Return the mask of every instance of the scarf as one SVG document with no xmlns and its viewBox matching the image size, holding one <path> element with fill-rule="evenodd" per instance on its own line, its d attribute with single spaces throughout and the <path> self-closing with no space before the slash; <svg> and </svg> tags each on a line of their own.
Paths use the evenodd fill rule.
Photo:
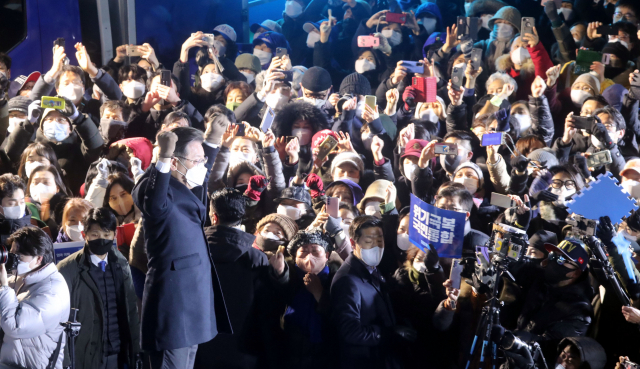
<svg viewBox="0 0 640 369">
<path fill-rule="evenodd" d="M 304 335 L 308 337 L 312 343 L 322 343 L 322 316 L 316 311 L 317 303 L 314 296 L 308 291 L 304 285 L 303 278 L 307 273 L 295 265 L 297 282 L 303 287 L 297 291 L 289 305 L 288 305 L 284 314 L 284 319 L 287 324 L 291 324 L 299 328 Z M 324 286 L 328 278 L 329 270 L 327 265 L 318 275 L 318 277 Z"/>
<path fill-rule="evenodd" d="M 492 30 L 490 34 L 489 42 L 485 55 L 487 64 L 493 71 L 495 68 L 495 63 L 498 58 L 506 53 L 509 54 L 513 38 L 509 38 L 501 39 L 497 37 L 495 30 Z"/>
</svg>

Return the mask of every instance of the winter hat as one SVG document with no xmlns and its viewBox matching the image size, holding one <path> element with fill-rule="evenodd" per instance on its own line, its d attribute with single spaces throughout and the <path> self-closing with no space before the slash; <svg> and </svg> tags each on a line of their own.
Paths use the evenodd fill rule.
<svg viewBox="0 0 640 369">
<path fill-rule="evenodd" d="M 287 247 L 287 250 L 291 256 L 295 258 L 298 248 L 304 245 L 308 244 L 312 244 L 321 246 L 326 252 L 331 252 L 333 249 L 333 243 L 329 235 L 323 232 L 317 228 L 307 231 L 301 231 L 297 232 Z"/>
<path fill-rule="evenodd" d="M 52 112 L 57 111 L 59 112 L 61 110 L 56 109 L 48 108 L 44 110 L 40 119 L 40 123 L 41 125 L 47 115 Z M 72 123 L 69 117 L 63 115 L 63 117 L 67 120 L 69 124 L 73 124 Z"/>
<path fill-rule="evenodd" d="M 596 95 L 600 93 L 600 83 L 597 77 L 596 77 L 590 73 L 584 73 L 579 76 L 576 79 L 572 85 L 572 86 L 577 84 L 577 83 L 581 82 L 586 84 L 592 88 L 596 94 Z"/>
<path fill-rule="evenodd" d="M 135 157 L 141 160 L 142 169 L 146 170 L 151 163 L 152 158 L 153 154 L 153 145 L 147 138 L 141 137 L 134 137 L 132 138 L 128 138 L 117 141 L 112 144 L 111 147 L 126 146 L 133 155 Z"/>
<path fill-rule="evenodd" d="M 235 65 L 238 70 L 243 69 L 248 69 L 252 71 L 257 74 L 261 72 L 261 66 L 259 58 L 252 54 L 248 53 L 243 53 L 237 57 L 235 61 Z"/>
<path fill-rule="evenodd" d="M 355 72 L 348 75 L 343 79 L 339 90 L 339 94 L 343 96 L 347 94 L 354 95 L 371 95 L 371 88 L 369 80 L 363 75 L 359 73 Z"/>
<path fill-rule="evenodd" d="M 529 245 L 534 248 L 544 253 L 546 258 L 548 256 L 548 252 L 543 245 L 548 244 L 557 245 L 558 243 L 557 237 L 556 233 L 544 230 L 540 230 L 533 234 L 529 240 Z"/>
<path fill-rule="evenodd" d="M 285 36 L 280 33 L 272 31 L 262 32 L 257 38 L 253 38 L 253 45 L 256 45 L 262 43 L 266 44 L 272 51 L 272 55 L 275 55 L 276 49 L 279 47 L 286 48 L 289 54 L 291 54 L 291 49 L 289 44 Z"/>
<path fill-rule="evenodd" d="M 325 188 L 325 192 L 336 185 L 343 184 L 349 187 L 351 191 L 354 202 L 353 205 L 356 206 L 360 202 L 364 195 L 360 186 L 354 182 L 347 179 L 343 178 L 332 182 L 330 185 Z"/>
<path fill-rule="evenodd" d="M 320 92 L 328 90 L 331 87 L 332 83 L 331 77 L 328 71 L 323 68 L 314 66 L 308 69 L 304 74 L 301 80 L 302 87 L 313 92 Z"/>
<path fill-rule="evenodd" d="M 606 367 L 607 355 L 601 344 L 596 340 L 590 337 L 571 337 L 562 339 L 558 345 L 558 354 L 565 349 L 567 345 L 571 344 L 578 350 L 582 364 L 581 366 L 588 367 L 591 369 L 603 369 Z"/>
<path fill-rule="evenodd" d="M 621 60 L 619 61 L 623 64 L 619 67 L 626 67 L 627 63 L 631 56 L 629 49 L 619 42 L 608 42 L 603 48 L 601 52 L 604 54 L 613 54 Z"/>
<path fill-rule="evenodd" d="M 385 193 L 388 186 L 393 183 L 387 180 L 380 179 L 373 182 L 367 189 L 364 197 L 357 206 L 358 210 L 363 214 L 366 203 L 369 199 L 376 198 L 385 199 Z M 396 197 L 396 187 L 392 185 L 391 192 L 391 203 L 395 203 Z"/>
<path fill-rule="evenodd" d="M 625 87 L 619 84 L 613 84 L 605 89 L 602 93 L 602 96 L 606 99 L 609 104 L 617 110 L 620 111 L 622 107 L 624 98 L 629 92 Z"/>
<path fill-rule="evenodd" d="M 358 154 L 353 152 L 343 152 L 335 156 L 331 164 L 331 169 L 330 173 L 332 174 L 337 167 L 345 163 L 350 164 L 357 168 L 359 172 L 361 177 L 362 177 L 364 170 L 364 164 L 362 160 Z"/>
<path fill-rule="evenodd" d="M 257 224 L 256 229 L 258 230 L 268 223 L 275 223 L 280 226 L 283 230 L 285 234 L 286 240 L 291 240 L 295 235 L 298 231 L 298 226 L 295 221 L 288 217 L 280 214 L 275 213 L 271 213 L 260 220 Z"/>
<path fill-rule="evenodd" d="M 469 168 L 473 170 L 474 170 L 479 179 L 479 187 L 482 187 L 484 182 L 483 173 L 479 166 L 476 164 L 472 162 L 466 162 L 459 165 L 454 172 L 453 177 L 455 178 L 456 173 L 462 169 L 465 168 Z"/>
<path fill-rule="evenodd" d="M 241 161 L 232 167 L 230 166 L 228 170 L 227 177 L 227 183 L 228 187 L 234 187 L 236 183 L 239 176 L 244 173 L 248 173 L 252 175 L 250 176 L 256 175 L 260 175 L 264 176 L 264 173 L 254 165 L 246 161 Z"/>
<path fill-rule="evenodd" d="M 556 246 L 551 244 L 545 244 L 545 249 L 549 252 L 554 252 L 576 263 L 581 269 L 583 271 L 587 268 L 589 257 L 585 244 L 579 239 L 571 237 L 567 237 Z"/>
<path fill-rule="evenodd" d="M 622 171 L 620 171 L 620 176 L 625 176 L 629 171 L 633 171 L 639 174 L 640 174 L 640 159 L 633 159 L 628 161 L 627 161 Z"/>
<path fill-rule="evenodd" d="M 428 38 L 423 46 L 422 51 L 424 59 L 425 58 L 431 59 L 432 55 L 438 51 L 443 45 L 446 40 L 446 33 L 440 32 L 433 32 Z"/>
<path fill-rule="evenodd" d="M 431 16 L 437 19 L 440 25 L 442 22 L 442 16 L 439 8 L 436 3 L 426 2 L 418 7 L 415 12 L 415 18 L 417 19 L 422 18 L 426 16 Z"/>
<path fill-rule="evenodd" d="M 505 6 L 500 8 L 496 14 L 489 20 L 489 28 L 492 29 L 496 20 L 503 20 L 509 22 L 516 30 L 518 34 L 520 32 L 521 18 L 521 14 L 517 8 L 510 6 Z"/>
<path fill-rule="evenodd" d="M 213 34 L 217 36 L 218 35 L 222 35 L 226 40 L 236 42 L 237 38 L 237 36 L 235 30 L 230 26 L 226 24 L 222 24 L 217 26 L 213 29 Z"/>
<path fill-rule="evenodd" d="M 548 168 L 559 165 L 557 157 L 555 153 L 552 149 L 548 148 L 541 148 L 533 151 L 527 156 L 528 159 L 539 162 L 539 163 Z"/>
<path fill-rule="evenodd" d="M 291 70 L 293 71 L 293 75 L 292 82 L 293 88 L 296 92 L 300 90 L 300 85 L 302 78 L 308 69 L 307 67 L 301 66 L 293 66 Z"/>
<path fill-rule="evenodd" d="M 282 29 L 280 25 L 276 22 L 272 20 L 268 19 L 264 21 L 261 24 L 255 23 L 251 25 L 250 30 L 252 33 L 256 33 L 257 29 L 262 27 L 262 28 L 270 30 L 275 32 L 282 33 Z"/>
<path fill-rule="evenodd" d="M 413 8 L 418 6 L 421 4 L 420 0 L 397 0 L 398 5 L 399 5 L 403 12 L 407 12 Z"/>
<path fill-rule="evenodd" d="M 21 96 L 17 96 L 10 99 L 9 98 L 8 105 L 8 110 L 9 112 L 14 111 L 16 111 L 24 113 L 24 114 L 28 114 L 28 108 L 29 104 L 33 101 L 28 98 L 29 97 Z"/>
<path fill-rule="evenodd" d="M 310 207 L 312 206 L 311 199 L 309 192 L 302 186 L 291 186 L 282 190 L 279 197 L 273 200 L 278 203 L 283 200 L 287 199 L 296 201 L 301 202 L 306 204 Z"/>
<path fill-rule="evenodd" d="M 418 159 L 421 155 L 422 151 L 424 148 L 429 142 L 430 141 L 419 139 L 413 139 L 409 141 L 408 141 L 406 145 L 404 154 L 400 157 L 403 158 L 409 156 L 418 157 Z"/>
<path fill-rule="evenodd" d="M 360 0 L 356 0 L 356 6 L 352 8 L 346 3 L 343 6 L 343 10 L 351 9 L 352 14 L 355 20 L 359 22 L 361 20 L 370 18 L 372 14 L 372 10 L 370 5 L 366 1 Z"/>
<path fill-rule="evenodd" d="M 337 134 L 333 131 L 326 129 L 318 132 L 313 135 L 311 142 L 311 149 L 313 152 L 313 149 L 319 145 L 325 140 L 327 136 L 331 136 L 335 138 L 336 140 L 340 140 Z"/>
<path fill-rule="evenodd" d="M 37 72 L 32 72 L 29 76 L 19 75 L 15 80 L 11 82 L 9 87 L 8 94 L 9 98 L 12 98 L 18 95 L 19 91 L 23 88 L 26 83 L 31 82 L 37 82 L 41 75 L 41 73 L 36 71 Z"/>
<path fill-rule="evenodd" d="M 443 116 L 446 120 L 447 115 L 446 110 L 447 110 L 447 106 L 444 100 L 440 96 L 436 96 L 436 99 L 438 103 L 440 103 Z M 418 113 L 419 115 L 422 105 L 427 103 L 422 102 L 418 102 L 416 106 L 415 112 L 414 114 L 415 118 L 419 118 Z M 436 124 L 439 122 L 433 122 L 432 123 Z"/>
<path fill-rule="evenodd" d="M 479 17 L 483 14 L 496 14 L 499 10 L 508 5 L 500 0 L 475 0 L 470 7 L 466 13 L 466 17 Z"/>
</svg>

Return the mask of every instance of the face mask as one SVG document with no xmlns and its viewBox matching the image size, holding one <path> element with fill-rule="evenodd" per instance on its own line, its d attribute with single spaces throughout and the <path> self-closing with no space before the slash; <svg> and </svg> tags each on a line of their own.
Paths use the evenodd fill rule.
<svg viewBox="0 0 640 369">
<path fill-rule="evenodd" d="M 224 79 L 221 75 L 214 73 L 208 73 L 200 76 L 201 83 L 201 87 L 208 92 L 217 91 L 224 83 Z"/>
<path fill-rule="evenodd" d="M 348 237 L 349 233 L 349 230 L 350 224 L 345 224 L 341 222 L 341 224 L 340 225 L 344 233 L 345 237 Z"/>
<path fill-rule="evenodd" d="M 559 8 L 561 9 L 557 9 L 558 14 L 563 14 L 565 20 L 569 20 L 572 17 L 573 13 L 573 9 L 565 8 Z"/>
<path fill-rule="evenodd" d="M 300 145 L 302 146 L 307 145 L 310 143 L 312 137 L 312 133 L 310 129 L 304 128 L 295 128 L 297 129 L 292 129 L 292 136 L 298 137 Z"/>
<path fill-rule="evenodd" d="M 308 48 L 314 48 L 316 42 L 320 41 L 320 34 L 316 32 L 309 32 L 308 35 L 306 43 Z"/>
<path fill-rule="evenodd" d="M 302 6 L 298 3 L 294 1 L 289 0 L 291 1 L 286 1 L 285 6 L 285 11 L 286 15 L 292 18 L 296 18 L 302 14 L 303 10 Z"/>
<path fill-rule="evenodd" d="M 256 76 L 252 73 L 248 72 L 241 72 L 246 78 L 247 83 L 250 84 L 254 81 L 255 77 Z"/>
<path fill-rule="evenodd" d="M 411 243 L 409 239 L 409 235 L 406 233 L 400 233 L 402 234 L 397 234 L 397 244 L 398 248 L 404 251 L 406 251 L 411 245 Z"/>
<path fill-rule="evenodd" d="M 570 96 L 572 101 L 576 107 L 581 107 L 587 98 L 593 96 L 588 92 L 580 90 L 571 90 Z"/>
<path fill-rule="evenodd" d="M 414 259 L 413 265 L 412 265 L 414 269 L 420 273 L 425 273 L 426 271 L 426 266 L 424 262 L 425 261 L 418 261 Z"/>
<path fill-rule="evenodd" d="M 396 46 L 400 44 L 402 40 L 402 34 L 399 32 L 391 30 L 384 30 L 380 33 L 386 38 L 387 38 L 390 45 L 392 47 Z"/>
<path fill-rule="evenodd" d="M 370 150 L 373 138 L 373 136 L 370 131 L 363 134 L 362 133 L 361 139 L 363 143 L 363 144 L 367 150 Z"/>
<path fill-rule="evenodd" d="M 316 108 L 321 109 L 325 106 L 326 102 L 326 100 L 319 98 L 311 98 L 303 97 L 302 100 L 311 104 L 315 106 Z"/>
<path fill-rule="evenodd" d="M 82 233 L 83 229 L 84 230 L 83 226 L 81 224 L 77 225 L 67 226 L 67 234 L 71 240 L 75 242 L 84 240 Z"/>
<path fill-rule="evenodd" d="M 230 167 L 234 167 L 239 164 L 246 161 L 252 163 L 254 158 L 252 153 L 244 153 L 240 151 L 234 152 L 232 152 L 234 151 L 230 152 L 229 165 Z"/>
<path fill-rule="evenodd" d="M 33 162 L 26 162 L 25 165 L 25 173 L 27 176 L 27 178 L 29 178 L 34 169 L 40 166 L 43 166 L 44 164 L 40 162 L 35 161 Z"/>
<path fill-rule="evenodd" d="M 125 194 L 123 197 L 119 197 L 115 200 L 110 200 L 109 205 L 119 216 L 124 216 L 131 212 L 133 208 L 133 200 L 131 194 Z"/>
<path fill-rule="evenodd" d="M 355 111 L 356 117 L 362 118 L 362 112 L 363 114 L 365 104 L 365 100 L 364 99 L 362 100 L 357 102 L 356 109 L 356 113 Z"/>
<path fill-rule="evenodd" d="M 513 114 L 513 115 L 517 120 L 519 122 L 520 128 L 520 133 L 522 133 L 528 129 L 531 125 L 531 119 L 530 115 L 524 114 Z"/>
<path fill-rule="evenodd" d="M 621 235 L 627 240 L 632 242 L 636 242 L 637 241 L 637 237 L 633 236 L 626 231 L 627 230 L 623 230 L 619 232 L 617 232 Z"/>
<path fill-rule="evenodd" d="M 360 250 L 362 261 L 367 265 L 371 267 L 376 267 L 380 262 L 382 258 L 384 252 L 384 248 L 382 248 L 375 246 L 369 249 L 362 249 Z"/>
<path fill-rule="evenodd" d="M 633 180 L 627 180 L 623 182 L 622 181 L 622 186 L 627 193 L 632 197 L 636 199 L 640 199 L 640 182 Z"/>
<path fill-rule="evenodd" d="M 558 195 L 558 200 L 554 201 L 553 204 L 559 206 L 565 206 L 568 197 L 572 196 L 575 192 L 573 191 L 566 190 L 563 185 L 563 187 L 558 189 L 551 187 L 550 186 L 549 191 L 557 195 Z"/>
<path fill-rule="evenodd" d="M 313 274 L 317 274 L 321 272 L 324 268 L 326 266 L 327 260 L 326 256 L 315 257 L 311 254 L 307 254 L 307 255 L 304 259 L 296 257 L 296 265 L 305 272 Z"/>
<path fill-rule="evenodd" d="M 217 40 L 214 40 L 212 45 L 215 51 L 216 49 L 217 53 L 217 56 L 220 57 L 225 56 L 226 50 L 226 48 L 223 43 Z"/>
<path fill-rule="evenodd" d="M 265 237 L 261 234 L 259 234 L 256 238 L 256 244 L 261 250 L 266 251 L 275 251 L 279 248 L 278 247 L 284 244 L 284 241 L 280 240 L 277 240 L 269 239 Z"/>
<path fill-rule="evenodd" d="M 32 271 L 32 268 L 29 266 L 30 262 L 28 262 L 18 261 L 18 263 L 16 271 L 18 276 L 21 276 L 26 274 Z"/>
<path fill-rule="evenodd" d="M 270 232 L 262 231 L 261 234 L 265 239 L 276 240 L 280 240 L 280 238 L 276 235 L 274 233 Z"/>
<path fill-rule="evenodd" d="M 556 284 L 563 281 L 570 279 L 570 277 L 567 277 L 566 274 L 573 271 L 562 265 L 558 265 L 556 261 L 549 261 L 547 266 L 544 269 L 544 278 L 547 283 L 552 284 Z"/>
<path fill-rule="evenodd" d="M 57 191 L 55 186 L 48 186 L 43 183 L 36 185 L 31 184 L 30 190 L 30 194 L 33 199 L 34 200 L 41 203 L 52 198 Z"/>
<path fill-rule="evenodd" d="M 435 112 L 432 108 L 428 108 L 428 109 L 421 112 L 420 115 L 420 119 L 422 120 L 426 120 L 432 123 L 436 123 L 440 120 L 439 119 Z"/>
<path fill-rule="evenodd" d="M 403 170 L 404 169 L 405 178 L 410 181 L 411 181 L 413 177 L 413 173 L 418 169 L 418 166 L 416 164 L 412 163 L 406 163 L 405 162 Z"/>
<path fill-rule="evenodd" d="M 515 65 L 522 65 L 526 60 L 531 58 L 529 53 L 526 49 L 522 47 L 517 47 L 511 54 L 511 59 Z"/>
<path fill-rule="evenodd" d="M 227 109 L 232 110 L 230 111 L 235 111 L 236 108 L 242 104 L 239 102 L 231 102 L 226 104 Z"/>
<path fill-rule="evenodd" d="M 46 138 L 52 141 L 60 142 L 64 140 L 69 137 L 70 133 L 68 130 L 68 124 L 62 124 L 52 121 L 45 121 L 42 126 L 43 132 Z"/>
<path fill-rule="evenodd" d="M 375 70 L 376 66 L 376 65 L 367 59 L 360 59 L 355 62 L 355 71 L 358 73 L 362 74 L 368 71 Z"/>
<path fill-rule="evenodd" d="M 489 20 L 494 16 L 491 14 L 486 14 L 481 17 L 481 21 L 482 23 L 481 27 L 487 29 L 487 30 L 491 30 L 489 27 Z"/>
<path fill-rule="evenodd" d="M 255 48 L 254 47 L 253 55 L 257 57 L 259 59 L 262 66 L 269 64 L 272 58 L 272 54 L 268 52 Z"/>
<path fill-rule="evenodd" d="M 434 18 L 426 18 L 426 17 L 421 19 L 421 22 L 426 31 L 428 35 L 429 34 L 433 33 L 435 29 L 437 24 L 437 20 Z"/>
<path fill-rule="evenodd" d="M 202 185 L 207 174 L 207 169 L 204 162 L 200 164 L 196 165 L 191 168 L 187 170 L 186 174 L 182 173 L 183 172 L 178 171 L 178 173 L 183 174 L 185 178 L 190 185 L 194 187 Z M 182 166 L 186 168 L 181 161 Z"/>
<path fill-rule="evenodd" d="M 81 100 L 84 93 L 84 89 L 82 86 L 74 84 L 70 84 L 61 88 L 58 92 L 59 95 L 64 97 L 75 103 L 80 100 Z"/>
<path fill-rule="evenodd" d="M 447 173 L 454 173 L 458 166 L 462 163 L 463 157 L 463 155 L 451 156 L 453 155 L 440 155 L 440 163 Z"/>
<path fill-rule="evenodd" d="M 277 111 L 281 109 L 287 102 L 289 98 L 283 95 L 279 92 L 274 92 L 276 93 L 270 93 L 266 96 L 265 100 L 265 104 L 275 111 Z"/>
<path fill-rule="evenodd" d="M 377 218 L 381 219 L 380 202 L 374 201 L 370 201 L 365 204 L 364 211 L 364 213 L 367 215 L 373 216 Z"/>
<path fill-rule="evenodd" d="M 126 127 L 126 123 L 121 121 L 105 118 L 101 118 L 100 123 L 101 136 L 102 136 L 105 142 L 111 142 L 119 140 L 124 138 L 124 132 Z"/>
<path fill-rule="evenodd" d="M 472 6 L 473 2 L 465 2 L 464 4 L 465 14 L 469 13 Z"/>
<path fill-rule="evenodd" d="M 504 40 L 510 39 L 513 37 L 514 29 L 511 25 L 503 23 L 495 23 L 493 32 L 495 33 L 497 39 Z"/>
<path fill-rule="evenodd" d="M 18 219 L 22 218 L 25 214 L 26 204 L 16 206 L 8 207 L 3 207 L 3 211 L 5 219 L 17 220 Z"/>
<path fill-rule="evenodd" d="M 302 214 L 302 210 L 296 207 L 285 205 L 279 205 L 277 208 L 277 213 L 288 217 L 294 220 L 296 220 L 300 219 Z"/>
<path fill-rule="evenodd" d="M 529 264 L 539 268 L 541 267 L 541 263 L 543 259 L 537 259 L 526 256 L 524 256 L 523 259 L 526 263 L 530 263 Z"/>
<path fill-rule="evenodd" d="M 10 117 L 9 120 L 9 125 L 7 130 L 9 133 L 13 132 L 15 128 L 19 126 L 22 121 L 23 123 L 24 119 L 23 118 L 15 117 Z"/>
<path fill-rule="evenodd" d="M 112 249 L 113 245 L 113 240 L 107 239 L 95 239 L 87 242 L 88 247 L 91 253 L 95 255 L 104 255 L 108 253 Z"/>
<path fill-rule="evenodd" d="M 124 86 L 122 90 L 124 95 L 128 98 L 134 100 L 140 98 L 144 93 L 146 89 L 145 85 L 143 83 L 136 81 L 130 81 Z"/>
<path fill-rule="evenodd" d="M 473 195 L 478 189 L 478 180 L 473 178 L 468 178 L 464 177 L 462 178 L 458 178 L 454 179 L 454 182 L 458 183 L 463 184 L 468 191 Z"/>
</svg>

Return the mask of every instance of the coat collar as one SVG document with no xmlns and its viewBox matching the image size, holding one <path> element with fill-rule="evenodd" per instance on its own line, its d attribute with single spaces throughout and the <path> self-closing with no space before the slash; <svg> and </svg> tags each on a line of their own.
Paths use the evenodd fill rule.
<svg viewBox="0 0 640 369">
<path fill-rule="evenodd" d="M 50 263 L 43 268 L 37 271 L 31 273 L 27 275 L 24 279 L 24 286 L 35 284 L 47 278 L 53 274 L 57 272 L 57 268 L 54 263 Z"/>
</svg>

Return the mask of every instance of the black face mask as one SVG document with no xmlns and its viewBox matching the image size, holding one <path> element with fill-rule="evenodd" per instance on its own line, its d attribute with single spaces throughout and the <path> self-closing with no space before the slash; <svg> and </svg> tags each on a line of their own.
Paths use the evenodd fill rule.
<svg viewBox="0 0 640 369">
<path fill-rule="evenodd" d="M 241 184 L 243 185 L 238 185 L 234 188 L 237 190 L 241 193 L 243 193 L 247 190 L 248 186 L 248 184 Z"/>
<path fill-rule="evenodd" d="M 113 240 L 107 239 L 97 239 L 95 240 L 87 241 L 88 247 L 92 254 L 97 255 L 102 255 L 107 254 L 109 250 L 113 247 Z"/>
<path fill-rule="evenodd" d="M 556 261 L 549 260 L 548 265 L 544 269 L 544 275 L 545 281 L 549 284 L 556 284 L 563 281 L 571 279 L 570 278 L 565 275 L 573 270 L 568 268 L 563 265 L 559 265 Z"/>
<path fill-rule="evenodd" d="M 541 268 L 541 262 L 545 259 L 537 259 L 526 256 L 522 258 L 527 264 L 534 266 L 538 268 Z"/>
<path fill-rule="evenodd" d="M 614 78 L 626 70 L 626 68 L 622 67 L 615 68 L 613 67 L 607 66 L 606 65 L 604 74 L 605 78 L 612 79 Z"/>
<path fill-rule="evenodd" d="M 278 240 L 269 239 L 265 238 L 261 235 L 257 235 L 256 238 L 256 244 L 261 250 L 266 252 L 268 251 L 272 252 L 277 251 L 278 247 L 284 244 L 284 241 Z"/>
</svg>

